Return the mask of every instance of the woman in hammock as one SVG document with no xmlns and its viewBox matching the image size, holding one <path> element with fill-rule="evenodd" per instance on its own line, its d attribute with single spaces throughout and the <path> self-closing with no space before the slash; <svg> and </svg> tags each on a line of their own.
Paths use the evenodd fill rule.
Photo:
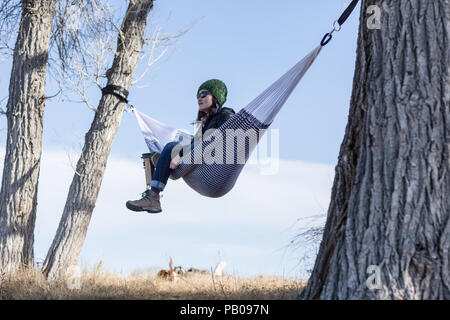
<svg viewBox="0 0 450 320">
<path fill-rule="evenodd" d="M 205 134 L 206 130 L 218 128 L 235 114 L 234 110 L 226 107 L 222 107 L 226 100 L 227 94 L 227 89 L 224 83 L 217 79 L 212 79 L 203 83 L 197 91 L 197 100 L 199 108 L 196 121 L 201 121 L 202 125 L 202 136 Z M 129 201 L 125 204 L 127 208 L 134 211 L 146 211 L 152 213 L 156 213 L 161 212 L 160 198 L 159 193 L 164 190 L 172 171 L 176 169 L 180 163 L 181 159 L 180 154 L 172 157 L 172 150 L 180 143 L 176 142 L 171 142 L 166 145 L 157 159 L 155 171 L 152 178 L 151 189 L 144 192 L 144 196 L 139 200 Z M 192 146 L 195 140 L 194 137 L 191 143 Z"/>
</svg>

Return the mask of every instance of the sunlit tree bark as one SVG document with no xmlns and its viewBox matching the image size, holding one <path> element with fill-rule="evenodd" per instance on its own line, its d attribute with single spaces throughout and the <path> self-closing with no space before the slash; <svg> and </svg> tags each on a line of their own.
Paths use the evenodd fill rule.
<svg viewBox="0 0 450 320">
<path fill-rule="evenodd" d="M 7 130 L 6 153 L 5 157 L 0 195 L 0 272 L 13 272 L 25 266 L 33 266 L 34 229 L 36 214 L 37 192 L 42 144 L 43 122 L 43 116 L 45 104 L 45 92 L 48 52 L 53 19 L 55 12 L 55 0 L 23 0 L 22 5 L 22 11 L 19 30 L 14 51 L 6 115 L 8 125 Z"/>
<path fill-rule="evenodd" d="M 353 89 L 347 127 L 340 151 L 325 230 L 316 262 L 307 286 L 298 296 L 302 299 L 450 299 L 450 293 L 450 150 L 450 134 L 449 35 L 450 9 L 448 0 L 375 1 L 363 0 L 361 4 L 361 14 Z M 370 29 L 367 24 L 367 8 L 375 4 L 380 11 L 380 29 Z"/>
<path fill-rule="evenodd" d="M 43 271 L 46 276 L 51 279 L 62 277 L 69 267 L 76 265 L 85 239 L 92 214 L 99 192 L 111 147 L 114 137 L 119 127 L 125 105 L 120 99 L 113 95 L 108 94 L 102 96 L 90 129 L 85 138 L 85 144 L 76 167 L 76 171 L 71 184 L 63 214 L 55 237 L 44 262 Z M 144 41 L 144 35 L 148 14 L 153 5 L 153 0 L 135 0 L 130 2 L 118 36 L 117 48 L 113 63 L 107 74 L 108 84 L 122 87 L 129 91 L 132 80 L 132 75 L 137 65 Z"/>
</svg>

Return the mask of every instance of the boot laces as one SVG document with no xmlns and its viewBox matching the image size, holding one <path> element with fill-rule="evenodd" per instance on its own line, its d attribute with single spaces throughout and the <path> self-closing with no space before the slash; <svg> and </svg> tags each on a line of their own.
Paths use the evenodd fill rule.
<svg viewBox="0 0 450 320">
<path fill-rule="evenodd" d="M 142 193 L 141 192 L 141 197 L 144 198 L 150 198 L 150 196 L 151 190 L 149 189 L 147 190 Z M 161 193 L 157 195 L 159 195 L 159 198 L 161 198 L 164 196 Z"/>
</svg>

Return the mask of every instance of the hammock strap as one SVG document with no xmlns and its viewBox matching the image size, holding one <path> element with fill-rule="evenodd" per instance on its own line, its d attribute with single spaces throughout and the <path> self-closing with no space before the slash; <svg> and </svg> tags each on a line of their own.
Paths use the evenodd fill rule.
<svg viewBox="0 0 450 320">
<path fill-rule="evenodd" d="M 339 31 L 344 22 L 345 22 L 352 12 L 356 6 L 359 0 L 353 0 L 344 11 L 341 15 L 338 20 L 333 23 L 333 28 L 331 32 L 325 34 L 321 42 L 321 46 L 325 46 L 332 39 L 332 35 L 334 31 Z M 336 22 L 339 26 L 338 29 L 336 26 Z"/>
<path fill-rule="evenodd" d="M 339 25 L 342 26 L 344 22 L 345 22 L 352 12 L 356 6 L 359 0 L 353 0 L 345 10 L 342 14 L 338 20 Z"/>
<path fill-rule="evenodd" d="M 120 100 L 123 102 L 128 103 L 127 96 L 128 98 L 129 91 L 124 88 L 120 86 L 114 85 L 108 85 L 101 89 L 103 95 L 110 94 L 114 95 L 115 96 Z"/>
</svg>

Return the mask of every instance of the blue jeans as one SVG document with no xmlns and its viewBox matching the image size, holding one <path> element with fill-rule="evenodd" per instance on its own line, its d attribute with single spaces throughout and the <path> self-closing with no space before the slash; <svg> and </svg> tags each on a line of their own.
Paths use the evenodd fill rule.
<svg viewBox="0 0 450 320">
<path fill-rule="evenodd" d="M 172 171 L 169 166 L 172 159 L 172 149 L 179 143 L 175 142 L 167 143 L 161 152 L 156 165 L 155 171 L 152 178 L 151 187 L 157 188 L 162 191 L 165 187 Z"/>
<path fill-rule="evenodd" d="M 161 152 L 156 165 L 155 171 L 152 178 L 151 187 L 158 189 L 161 191 L 165 188 L 171 173 L 173 171 L 170 167 L 170 163 L 172 159 L 172 151 L 177 144 L 181 152 L 176 153 L 182 156 L 183 154 L 183 150 L 181 145 L 177 142 L 168 142 L 165 146 Z M 191 151 L 193 148 L 194 144 L 191 144 Z"/>
</svg>

